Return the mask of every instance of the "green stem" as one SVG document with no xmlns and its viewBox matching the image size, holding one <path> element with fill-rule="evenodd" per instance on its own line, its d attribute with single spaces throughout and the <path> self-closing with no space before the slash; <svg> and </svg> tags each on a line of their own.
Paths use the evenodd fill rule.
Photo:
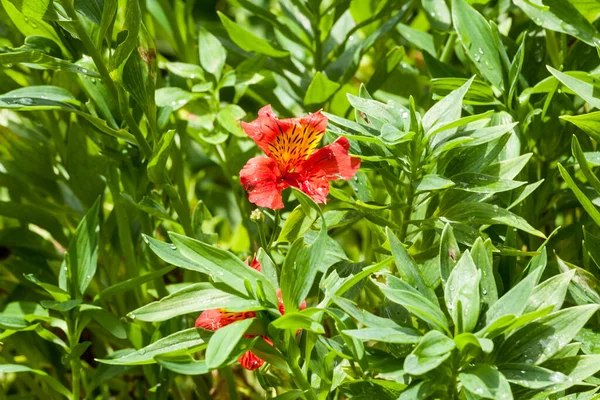
<svg viewBox="0 0 600 400">
<path fill-rule="evenodd" d="M 313 389 L 308 382 L 299 366 L 296 363 L 292 362 L 288 364 L 292 372 L 292 376 L 294 381 L 299 388 L 305 392 L 304 395 L 309 400 L 317 400 L 317 397 Z"/>
<path fill-rule="evenodd" d="M 80 393 L 80 389 L 81 373 L 80 369 L 81 365 L 79 359 L 71 359 L 70 364 L 71 364 L 72 382 L 72 400 L 78 400 L 81 398 Z M 68 331 L 68 336 L 69 342 L 70 352 L 71 354 L 74 348 L 78 343 L 79 341 L 79 336 L 77 333 L 77 318 L 73 318 L 73 315 L 68 315 L 66 319 Z"/>
<path fill-rule="evenodd" d="M 456 42 L 456 35 L 451 33 L 445 45 L 441 55 L 440 60 L 445 63 L 448 63 L 453 54 L 455 42 Z"/>
<path fill-rule="evenodd" d="M 315 43 L 315 47 L 313 55 L 314 61 L 314 66 L 316 71 L 320 71 L 322 69 L 323 61 L 323 49 L 321 39 L 320 20 L 321 16 L 318 9 L 315 14 L 315 18 L 311 20 L 311 26 L 313 31 Z"/>
</svg>

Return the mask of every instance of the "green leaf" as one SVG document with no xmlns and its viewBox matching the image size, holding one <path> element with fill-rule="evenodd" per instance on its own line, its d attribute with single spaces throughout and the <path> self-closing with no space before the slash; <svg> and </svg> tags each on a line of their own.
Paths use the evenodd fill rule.
<svg viewBox="0 0 600 400">
<path fill-rule="evenodd" d="M 175 130 L 172 129 L 163 134 L 154 149 L 152 156 L 149 161 L 147 168 L 148 177 L 153 183 L 163 184 L 168 182 L 166 167 L 166 163 L 169 156 L 172 143 L 175 134 Z"/>
<path fill-rule="evenodd" d="M 567 73 L 561 72 L 549 66 L 546 67 L 552 75 L 573 92 L 582 98 L 591 105 L 596 108 L 600 108 L 600 99 L 596 96 L 598 89 L 595 79 L 585 72 L 577 71 L 569 72 Z M 568 120 L 577 120 L 577 117 L 564 117 Z"/>
<path fill-rule="evenodd" d="M 554 370 L 568 376 L 573 382 L 581 381 L 590 377 L 600 371 L 600 354 L 596 354 L 594 355 L 582 355 L 557 359 L 552 359 L 544 363 L 544 367 Z"/>
<path fill-rule="evenodd" d="M 453 189 L 476 193 L 493 194 L 513 190 L 527 183 L 526 182 L 522 182 L 499 178 L 495 176 L 476 173 L 464 173 L 453 176 L 452 178 L 456 185 Z"/>
<path fill-rule="evenodd" d="M 277 304 L 275 290 L 265 276 L 250 267 L 230 253 L 188 237 L 170 231 L 170 236 L 179 253 L 184 257 L 193 262 L 186 266 L 201 265 L 201 272 L 207 273 L 216 280 L 222 282 L 243 295 L 248 295 L 244 281 L 248 280 L 255 291 L 259 280 L 262 284 L 264 289 L 270 288 L 265 292 L 273 305 Z"/>
<path fill-rule="evenodd" d="M 498 359 L 507 362 L 518 362 L 530 364 L 539 364 L 549 359 L 571 341 L 585 324 L 598 309 L 600 305 L 584 305 L 565 309 L 548 315 L 531 324 L 526 325 L 507 338 L 498 351 Z"/>
<path fill-rule="evenodd" d="M 82 303 L 82 299 L 76 299 L 72 300 L 63 301 L 43 300 L 39 303 L 45 308 L 50 309 L 64 313 L 73 309 L 78 306 Z"/>
<path fill-rule="evenodd" d="M 165 87 L 158 89 L 155 93 L 155 97 L 156 105 L 160 107 L 170 107 L 174 111 L 180 109 L 188 103 L 200 97 L 201 95 L 197 93 L 192 93 L 176 87 Z"/>
<path fill-rule="evenodd" d="M 579 115 L 571 116 L 564 115 L 559 117 L 573 124 L 582 130 L 595 140 L 600 142 L 600 111 L 593 112 Z M 600 102 L 597 104 L 600 105 Z"/>
<path fill-rule="evenodd" d="M 311 82 L 306 92 L 304 99 L 304 105 L 319 105 L 326 102 L 330 97 L 334 95 L 341 85 L 330 80 L 321 72 L 317 72 Z"/>
<path fill-rule="evenodd" d="M 594 189 L 598 193 L 600 193 L 600 179 L 591 171 L 584 153 L 582 150 L 577 137 L 573 134 L 572 141 L 572 145 L 571 147 L 573 156 L 574 156 L 578 163 L 582 172 L 590 184 Z"/>
<path fill-rule="evenodd" d="M 463 98 L 463 104 L 484 105 L 490 105 L 498 103 L 492 88 L 487 82 L 479 80 L 473 80 Z M 433 94 L 433 98 L 436 99 L 445 96 L 464 85 L 469 80 L 465 78 L 436 78 L 431 80 Z M 477 115 L 462 118 L 479 118 Z M 488 113 L 480 115 L 482 117 Z M 458 124 L 459 120 L 456 121 Z"/>
<path fill-rule="evenodd" d="M 460 118 L 462 110 L 462 105 L 463 99 L 474 79 L 474 76 L 459 88 L 455 90 L 438 102 L 425 113 L 422 120 L 423 130 L 430 135 L 434 133 L 439 128 Z"/>
<path fill-rule="evenodd" d="M 227 54 L 223 46 L 219 40 L 207 30 L 201 27 L 198 34 L 198 43 L 200 63 L 204 69 L 214 76 L 217 82 L 220 80 L 221 75 L 226 59 Z"/>
<path fill-rule="evenodd" d="M 168 71 L 176 75 L 180 76 L 184 78 L 195 80 L 204 80 L 204 70 L 199 66 L 195 64 L 191 64 L 179 62 L 169 62 L 165 64 Z M 210 87 L 213 83 L 209 83 Z M 191 91 L 195 91 L 193 87 Z"/>
<path fill-rule="evenodd" d="M 45 283 L 40 281 L 34 274 L 24 274 L 24 277 L 31 282 L 41 287 L 47 292 L 57 301 L 61 302 L 65 301 L 70 300 L 71 296 L 67 292 L 52 284 Z"/>
<path fill-rule="evenodd" d="M 247 330 L 254 321 L 254 319 L 244 319 L 246 320 L 237 321 L 218 330 L 214 333 L 210 340 L 207 348 L 205 357 L 208 368 L 212 370 L 213 369 L 219 368 L 226 363 L 231 353 L 233 352 Z"/>
<path fill-rule="evenodd" d="M 127 334 L 125 326 L 121 319 L 114 314 L 100 307 L 88 304 L 82 304 L 79 308 L 80 313 L 89 315 L 94 320 L 103 328 L 119 339 L 127 339 Z"/>
<path fill-rule="evenodd" d="M 505 377 L 495 367 L 488 365 L 483 364 L 463 370 L 459 375 L 459 379 L 467 390 L 480 398 L 504 400 L 512 400 L 513 398 L 509 383 Z"/>
<path fill-rule="evenodd" d="M 77 110 L 75 106 L 79 104 L 75 97 L 67 90 L 56 86 L 47 86 L 30 86 L 14 90 L 4 94 L 0 95 L 0 108 L 13 108 L 17 109 L 25 107 L 36 110 L 51 109 L 55 107 Z"/>
<path fill-rule="evenodd" d="M 247 136 L 241 127 L 239 122 L 246 114 L 244 110 L 238 106 L 233 104 L 230 104 L 220 109 L 217 115 L 217 119 L 220 125 L 225 128 L 228 132 L 233 134 L 239 137 L 247 137 Z"/>
<path fill-rule="evenodd" d="M 495 40 L 490 26 L 484 17 L 472 7 L 464 0 L 452 0 L 452 15 L 455 28 L 466 52 L 469 57 L 475 64 L 482 76 L 486 78 L 490 83 L 500 90 L 504 89 L 503 67 L 501 61 L 501 57 L 498 50 L 495 46 Z"/>
<path fill-rule="evenodd" d="M 434 41 L 432 35 L 426 32 L 419 30 L 413 28 L 405 24 L 399 23 L 396 28 L 400 34 L 408 41 L 416 47 L 422 50 L 427 52 L 435 58 L 437 54 L 435 47 Z"/>
<path fill-rule="evenodd" d="M 127 1 L 125 8 L 125 17 L 122 30 L 117 34 L 122 40 L 116 47 L 109 61 L 108 67 L 112 78 L 118 81 L 122 81 L 123 70 L 128 59 L 132 52 L 137 48 L 139 31 L 142 25 L 141 11 L 139 2 L 133 1 Z"/>
<path fill-rule="evenodd" d="M 530 225 L 525 219 L 502 208 L 487 203 L 467 202 L 460 202 L 441 212 L 444 218 L 450 221 L 464 222 L 470 224 L 484 224 L 488 225 L 499 224 L 507 225 L 524 231 L 539 237 L 545 238 L 544 234 Z"/>
<path fill-rule="evenodd" d="M 498 291 L 495 280 L 494 274 L 492 250 L 493 246 L 490 239 L 488 239 L 484 242 L 479 236 L 473 245 L 472 252 L 472 257 L 476 267 L 481 272 L 480 289 L 480 296 L 482 304 L 482 308 L 485 310 L 489 309 L 498 299 Z"/>
<path fill-rule="evenodd" d="M 460 257 L 460 250 L 456 241 L 451 224 L 447 223 L 442 232 L 440 240 L 440 252 L 439 256 L 440 264 L 440 277 L 444 285 L 445 285 L 451 272 L 456 265 L 458 260 Z"/>
<path fill-rule="evenodd" d="M 311 213 L 310 209 L 316 210 L 321 219 L 321 228 L 317 236 L 312 243 L 306 244 L 304 237 L 300 237 L 294 241 L 283 263 L 280 280 L 282 296 L 286 311 L 289 312 L 297 311 L 311 289 L 319 267 L 325 257 L 327 240 L 328 239 L 327 230 L 325 219 L 319 206 L 305 194 L 297 189 L 293 189 L 293 193 L 297 198 L 307 214 Z"/>
<path fill-rule="evenodd" d="M 172 266 L 168 266 L 159 270 L 138 276 L 118 283 L 103 290 L 94 297 L 94 301 L 105 299 L 118 294 L 123 293 L 127 291 L 135 289 L 148 282 L 161 277 L 176 268 Z"/>
<path fill-rule="evenodd" d="M 540 277 L 543 272 L 544 268 L 537 268 L 521 281 L 515 285 L 490 307 L 486 313 L 484 318 L 486 325 L 489 325 L 500 318 L 509 315 L 516 317 L 520 316 L 524 311 L 527 306 L 527 302 L 537 283 Z"/>
<path fill-rule="evenodd" d="M 208 345 L 208 340 L 212 333 L 200 329 L 190 328 L 170 335 L 154 342 L 147 346 L 136 351 L 134 350 L 117 358 L 100 359 L 96 361 L 106 364 L 119 365 L 140 365 L 156 363 L 155 356 L 166 354 L 172 355 L 181 354 L 185 354 L 188 352 L 197 351 L 204 348 Z"/>
<path fill-rule="evenodd" d="M 438 331 L 429 331 L 421 340 L 412 352 L 406 358 L 404 362 L 404 370 L 411 375 L 421 375 L 430 371 L 436 368 L 448 358 L 455 347 L 454 341 Z"/>
<path fill-rule="evenodd" d="M 261 305 L 255 300 L 240 296 L 236 294 L 221 290 L 209 283 L 196 283 L 169 295 L 160 300 L 141 307 L 129 313 L 128 317 L 140 320 L 153 322 L 166 320 L 180 315 L 218 308 L 233 312 L 240 311 L 249 311 L 262 309 Z"/>
<path fill-rule="evenodd" d="M 190 358 L 187 362 L 172 361 L 156 357 L 155 360 L 163 367 L 171 371 L 184 375 L 201 375 L 205 374 L 209 372 L 209 368 L 204 360 L 196 361 Z"/>
<path fill-rule="evenodd" d="M 475 356 L 481 352 L 487 353 L 487 354 L 491 353 L 494 347 L 494 344 L 492 340 L 485 338 L 479 338 L 472 334 L 467 332 L 458 335 L 454 337 L 454 341 L 459 352 L 465 357 L 465 355 L 475 355 Z M 475 354 L 472 354 L 475 352 L 472 350 L 476 350 Z"/>
<path fill-rule="evenodd" d="M 439 175 L 433 174 L 428 174 L 419 180 L 415 182 L 415 186 L 416 192 L 424 192 L 440 190 L 448 188 L 454 186 L 455 183 L 451 180 Z"/>
<path fill-rule="evenodd" d="M 288 51 L 280 50 L 272 46 L 268 41 L 257 36 L 231 20 L 219 11 L 217 13 L 227 32 L 232 41 L 242 49 L 249 52 L 254 52 L 276 58 L 285 57 L 289 55 Z"/>
<path fill-rule="evenodd" d="M 100 226 L 100 217 L 99 213 L 102 202 L 100 198 L 98 198 L 81 221 L 78 226 L 73 237 L 71 238 L 68 249 L 69 259 L 67 275 L 71 284 L 72 291 L 71 295 L 74 298 L 85 293 L 88 286 L 96 273 L 98 253 L 98 246 Z"/>
<path fill-rule="evenodd" d="M 47 319 L 49 315 L 48 311 L 38 304 L 33 302 L 21 301 L 11 302 L 6 305 L 0 313 L 0 328 L 14 330 L 18 330 L 26 328 L 30 325 L 29 321 L 37 318 L 35 317 L 40 317 L 40 319 Z"/>
<path fill-rule="evenodd" d="M 450 274 L 444 290 L 446 305 L 456 326 L 455 330 L 455 334 L 466 332 L 471 332 L 477 324 L 480 310 L 480 291 L 479 284 L 481 277 L 481 273 L 476 267 L 468 249 L 462 256 L 455 267 Z"/>
<path fill-rule="evenodd" d="M 403 306 L 411 313 L 431 326 L 436 329 L 449 334 L 448 322 L 444 314 L 439 308 L 439 306 L 433 303 L 419 292 L 403 281 L 390 275 L 386 275 L 388 281 L 387 285 L 380 283 L 377 284 L 388 300 Z"/>
<path fill-rule="evenodd" d="M 520 8 L 538 25 L 549 30 L 566 33 L 576 37 L 591 46 L 596 47 L 600 41 L 600 37 L 592 24 L 582 15 L 578 11 L 572 2 L 565 0 L 515 0 L 515 4 Z"/>
<path fill-rule="evenodd" d="M 596 224 L 600 225 L 600 212 L 587 196 L 581 191 L 575 182 L 563 166 L 559 162 L 557 165 L 560 173 L 567 185 L 571 190 L 584 209 L 593 220 Z"/>
<path fill-rule="evenodd" d="M 281 330 L 288 330 L 295 332 L 299 329 L 310 331 L 319 334 L 325 333 L 324 327 L 318 322 L 313 319 L 305 312 L 289 312 L 278 318 L 270 324 L 274 327 Z M 316 309 L 310 309 L 308 314 L 312 314 Z"/>
<path fill-rule="evenodd" d="M 376 327 L 374 328 L 365 328 L 348 330 L 344 330 L 343 333 L 362 341 L 377 341 L 386 343 L 407 344 L 418 343 L 421 339 L 421 334 L 416 330 L 412 328 L 400 327 L 395 328 L 387 327 Z"/>
<path fill-rule="evenodd" d="M 65 58 L 71 58 L 71 55 L 69 51 L 65 46 L 56 31 L 51 25 L 39 18 L 28 17 L 17 9 L 11 0 L 1 0 L 3 8 L 9 18 L 24 37 L 39 36 L 47 38 L 53 41 L 61 50 Z"/>
<path fill-rule="evenodd" d="M 407 252 L 403 245 L 390 229 L 386 229 L 387 236 L 393 256 L 401 278 L 407 283 L 413 287 L 422 295 L 423 295 L 434 304 L 438 302 L 436 294 L 426 283 L 417 265 L 410 255 Z"/>
<path fill-rule="evenodd" d="M 49 50 L 48 40 L 54 46 L 55 44 L 48 39 L 40 36 L 34 36 L 25 38 L 25 44 L 18 48 L 12 49 L 5 53 L 0 53 L 0 63 L 5 65 L 16 64 L 35 64 L 35 66 L 42 69 L 66 71 L 85 75 L 91 77 L 96 78 L 100 76 L 95 70 L 82 67 L 78 65 L 50 55 L 45 52 Z"/>
<path fill-rule="evenodd" d="M 17 373 L 24 372 L 29 372 L 37 375 L 50 387 L 55 391 L 63 395 L 68 399 L 73 398 L 73 394 L 61 383 L 55 378 L 49 375 L 45 372 L 41 370 L 31 368 L 25 365 L 15 364 L 0 364 L 0 373 L 5 374 Z"/>
<path fill-rule="evenodd" d="M 293 242 L 298 238 L 303 236 L 305 232 L 309 230 L 317 218 L 317 213 L 312 209 L 307 210 L 301 205 L 299 205 L 291 212 L 285 221 L 278 238 L 277 241 L 281 243 L 288 242 Z"/>
<path fill-rule="evenodd" d="M 520 363 L 521 364 L 511 363 L 507 364 L 502 364 L 498 366 L 499 370 L 506 378 L 510 382 L 531 389 L 541 389 L 565 382 L 569 379 L 567 376 L 559 372 L 544 368 L 528 364 Z"/>
<path fill-rule="evenodd" d="M 552 311 L 557 311 L 561 308 L 571 281 L 576 271 L 574 269 L 555 276 L 547 280 L 535 287 L 527 302 L 527 306 L 523 312 L 531 312 L 552 306 Z"/>
</svg>

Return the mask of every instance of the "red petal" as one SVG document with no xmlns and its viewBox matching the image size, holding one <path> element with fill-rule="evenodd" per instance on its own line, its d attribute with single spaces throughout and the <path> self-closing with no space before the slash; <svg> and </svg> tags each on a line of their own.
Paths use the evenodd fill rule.
<svg viewBox="0 0 600 400">
<path fill-rule="evenodd" d="M 250 123 L 242 122 L 242 126 L 246 133 L 251 137 L 267 156 L 276 160 L 280 170 L 284 172 L 290 172 L 311 154 L 321 140 L 327 125 L 327 118 L 320 111 L 298 118 L 278 119 L 268 105 L 264 107 L 259 111 L 257 119 Z"/>
<path fill-rule="evenodd" d="M 259 368 L 264 364 L 264 360 L 263 360 L 258 357 L 253 353 L 250 351 L 246 351 L 238 360 L 241 366 L 248 370 L 254 370 Z"/>
<path fill-rule="evenodd" d="M 245 312 L 230 312 L 220 309 L 210 309 L 202 312 L 195 322 L 195 327 L 205 329 L 211 331 L 215 331 L 234 322 L 245 319 L 254 318 L 257 314 L 251 311 Z"/>
<path fill-rule="evenodd" d="M 347 180 L 351 179 L 356 173 L 360 166 L 360 159 L 349 156 L 348 151 L 350 146 L 347 138 L 341 136 L 333 143 L 317 150 L 302 164 L 301 171 L 296 171 L 300 174 L 309 175 L 316 174 L 319 170 L 324 172 L 327 179 L 332 180 L 342 179 Z"/>
<path fill-rule="evenodd" d="M 249 201 L 259 206 L 274 209 L 279 209 L 283 208 L 281 192 L 286 186 L 280 179 L 280 173 L 276 163 L 273 159 L 266 157 L 255 157 L 250 159 L 240 172 L 240 182 L 249 194 Z"/>
<path fill-rule="evenodd" d="M 278 300 L 278 308 L 281 315 L 284 315 L 285 313 L 284 305 L 282 297 L 281 289 L 279 287 L 276 291 L 277 296 Z"/>
<path fill-rule="evenodd" d="M 329 180 L 324 171 L 317 169 L 307 171 L 299 169 L 299 173 L 294 173 L 288 174 L 285 178 L 285 182 L 290 186 L 296 187 L 310 197 L 317 203 L 326 203 L 327 198 L 330 189 L 329 184 Z"/>
<path fill-rule="evenodd" d="M 261 264 L 257 258 L 255 257 L 253 257 L 251 262 L 250 262 L 249 266 L 259 272 L 261 272 Z"/>
<path fill-rule="evenodd" d="M 269 145 L 280 132 L 279 128 L 276 121 L 278 120 L 272 110 L 270 104 L 261 108 L 258 113 L 258 118 L 250 123 L 242 122 L 241 125 L 248 136 L 254 140 L 258 147 L 262 149 L 265 154 L 270 155 Z"/>
</svg>

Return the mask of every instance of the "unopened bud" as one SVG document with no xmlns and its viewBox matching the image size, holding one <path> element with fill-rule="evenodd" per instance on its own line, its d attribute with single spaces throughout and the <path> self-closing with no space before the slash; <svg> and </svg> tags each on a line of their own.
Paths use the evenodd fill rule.
<svg viewBox="0 0 600 400">
<path fill-rule="evenodd" d="M 262 212 L 258 208 L 254 210 L 253 210 L 250 217 L 251 220 L 257 222 L 261 222 L 264 218 L 264 216 Z"/>
</svg>

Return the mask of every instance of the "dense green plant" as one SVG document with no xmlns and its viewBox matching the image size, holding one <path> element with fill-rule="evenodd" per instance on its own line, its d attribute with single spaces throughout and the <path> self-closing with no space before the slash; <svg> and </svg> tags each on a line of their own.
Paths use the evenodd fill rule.
<svg viewBox="0 0 600 400">
<path fill-rule="evenodd" d="M 600 194 L 599 109 L 598 4 L 576 0 L 499 1 L 295 0 L 272 1 L 102 0 L 2 0 L 0 28 L 0 398 L 85 398 L 476 399 L 594 399 L 600 397 Z M 248 201 L 247 191 L 267 176 L 283 188 L 283 209 L 259 208 Z M 268 135 L 310 138 L 284 148 L 251 135 L 248 126 L 260 108 Z M 273 170 L 240 174 L 263 151 Z M 328 118 L 323 150 L 315 150 L 323 132 L 311 125 Z M 286 164 L 289 155 L 304 152 L 300 162 Z M 261 108 L 269 103 L 282 120 Z"/>
</svg>

